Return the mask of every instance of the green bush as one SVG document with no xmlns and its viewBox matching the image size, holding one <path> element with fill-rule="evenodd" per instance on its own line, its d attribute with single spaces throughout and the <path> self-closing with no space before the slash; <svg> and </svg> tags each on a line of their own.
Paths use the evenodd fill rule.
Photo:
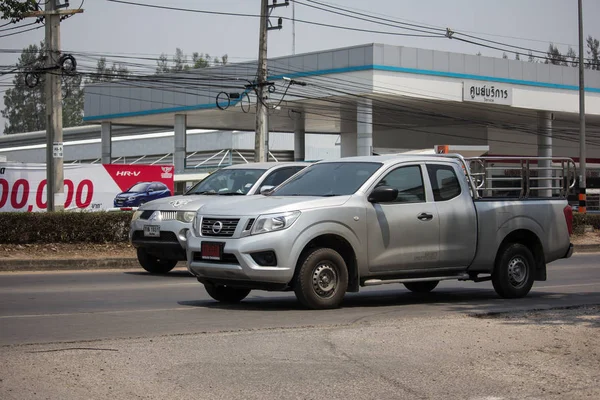
<svg viewBox="0 0 600 400">
<path fill-rule="evenodd" d="M 593 227 L 596 230 L 600 230 L 600 214 L 584 214 L 574 213 L 573 229 L 575 234 L 584 234 L 584 226 L 588 225 Z"/>
<path fill-rule="evenodd" d="M 0 214 L 0 243 L 7 244 L 50 243 L 114 243 L 127 241 L 130 223 L 132 216 L 132 212 L 76 212 L 38 213 L 9 212 Z"/>
<path fill-rule="evenodd" d="M 127 242 L 132 212 L 69 212 L 47 213 L 0 213 L 0 244 L 54 243 L 112 243 Z M 596 230 L 600 230 L 600 214 L 583 214 L 574 213 L 574 234 L 583 234 L 585 225 L 592 225 Z"/>
</svg>

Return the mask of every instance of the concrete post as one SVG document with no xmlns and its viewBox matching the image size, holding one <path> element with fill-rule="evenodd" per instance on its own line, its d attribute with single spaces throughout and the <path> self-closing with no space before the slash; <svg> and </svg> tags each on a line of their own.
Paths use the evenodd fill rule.
<svg viewBox="0 0 600 400">
<path fill-rule="evenodd" d="M 342 109 L 340 115 L 341 120 L 340 123 L 340 139 L 341 143 L 340 156 L 343 157 L 357 156 L 357 144 L 356 121 L 356 114 L 355 110 Z"/>
<path fill-rule="evenodd" d="M 186 133 L 187 127 L 187 116 L 184 114 L 175 114 L 174 133 L 174 147 L 173 158 L 175 174 L 181 174 L 185 172 L 186 155 L 187 147 L 187 137 Z M 185 190 L 185 182 L 175 182 L 175 190 L 176 194 L 182 194 Z"/>
<path fill-rule="evenodd" d="M 373 128 L 372 124 L 373 120 L 372 101 L 371 99 L 365 99 L 358 102 L 357 109 L 357 156 L 371 156 L 373 148 Z"/>
<path fill-rule="evenodd" d="M 295 114 L 296 118 L 294 121 L 294 161 L 305 161 L 305 143 L 306 139 L 305 124 L 305 112 L 298 113 L 300 114 Z"/>
<path fill-rule="evenodd" d="M 537 116 L 537 120 L 538 134 L 537 138 L 538 150 L 538 157 L 552 157 L 552 124 L 553 114 L 546 111 L 538 111 Z M 539 187 L 544 187 L 551 188 L 553 186 L 553 181 L 549 179 L 538 180 Z M 540 170 L 538 176 L 540 178 L 548 178 L 553 176 L 553 170 Z M 539 196 L 544 197 L 552 197 L 552 189 L 546 189 L 544 190 L 539 190 Z M 551 168 L 551 160 L 547 160 L 545 161 L 540 161 L 537 167 L 544 168 Z"/>
<path fill-rule="evenodd" d="M 101 160 L 102 164 L 112 164 L 112 126 L 111 122 L 101 122 Z"/>
<path fill-rule="evenodd" d="M 186 132 L 187 124 L 186 115 L 180 114 L 175 115 L 174 134 L 174 158 L 173 156 L 174 163 L 175 173 L 183 173 L 185 169 L 186 151 Z"/>
</svg>

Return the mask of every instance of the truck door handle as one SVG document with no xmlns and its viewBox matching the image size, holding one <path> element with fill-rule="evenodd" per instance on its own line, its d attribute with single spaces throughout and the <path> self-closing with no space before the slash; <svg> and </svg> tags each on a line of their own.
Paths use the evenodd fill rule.
<svg viewBox="0 0 600 400">
<path fill-rule="evenodd" d="M 417 218 L 422 221 L 428 221 L 433 219 L 433 215 L 428 213 L 420 213 Z"/>
</svg>

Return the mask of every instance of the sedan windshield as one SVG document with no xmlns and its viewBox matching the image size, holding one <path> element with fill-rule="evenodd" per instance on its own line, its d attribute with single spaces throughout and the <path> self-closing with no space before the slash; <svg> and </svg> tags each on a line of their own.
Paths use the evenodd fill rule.
<svg viewBox="0 0 600 400">
<path fill-rule="evenodd" d="M 289 181 L 270 194 L 274 196 L 337 196 L 354 194 L 366 181 L 377 170 L 383 165 L 381 163 L 371 162 L 326 162 L 312 165 L 306 168 Z"/>
<path fill-rule="evenodd" d="M 186 195 L 202 194 L 233 195 L 246 195 L 265 171 L 264 169 L 221 169 L 207 177 L 189 190 Z"/>
</svg>

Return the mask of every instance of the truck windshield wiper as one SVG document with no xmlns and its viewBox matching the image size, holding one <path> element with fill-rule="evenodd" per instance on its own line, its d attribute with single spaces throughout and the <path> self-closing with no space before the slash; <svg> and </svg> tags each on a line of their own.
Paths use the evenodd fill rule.
<svg viewBox="0 0 600 400">
<path fill-rule="evenodd" d="M 235 192 L 229 192 L 225 193 L 219 193 L 219 195 L 224 196 L 231 196 L 244 195 L 243 193 Z"/>
<path fill-rule="evenodd" d="M 322 197 L 329 197 L 342 196 L 342 194 L 326 194 L 324 195 L 320 196 Z"/>
</svg>

